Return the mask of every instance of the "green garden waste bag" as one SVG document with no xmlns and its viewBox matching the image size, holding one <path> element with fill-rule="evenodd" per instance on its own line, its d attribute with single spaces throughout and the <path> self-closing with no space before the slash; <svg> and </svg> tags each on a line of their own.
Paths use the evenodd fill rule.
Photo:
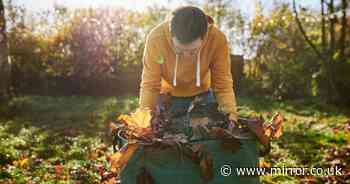
<svg viewBox="0 0 350 184">
<path fill-rule="evenodd" d="M 208 116 L 213 107 L 206 104 L 212 104 L 216 102 L 212 92 L 208 91 L 195 97 L 172 97 L 171 100 L 170 112 L 174 114 L 179 114 L 170 127 L 171 131 L 180 136 L 181 135 L 192 138 L 183 146 L 175 144 L 171 146 L 152 146 L 139 144 L 119 173 L 120 184 L 139 184 L 143 183 L 156 184 L 255 184 L 259 183 L 259 176 L 246 176 L 238 175 L 237 169 L 242 168 L 247 168 L 258 167 L 259 159 L 259 141 L 253 133 L 249 133 L 248 138 L 225 142 L 205 135 L 205 130 L 195 129 L 187 120 L 193 118 L 188 116 L 185 111 L 181 113 L 181 109 L 188 109 L 195 98 L 199 97 L 204 109 L 197 112 L 193 113 L 201 117 Z M 125 151 L 128 147 L 128 142 L 119 142 Z M 185 150 L 192 150 L 188 155 Z M 192 153 L 196 153 L 194 157 Z"/>
<path fill-rule="evenodd" d="M 186 157 L 181 157 L 176 150 L 171 148 L 162 150 L 157 152 L 148 152 L 141 146 L 133 155 L 124 169 L 122 170 L 120 178 L 122 184 L 136 184 L 138 177 L 143 170 L 146 170 L 152 177 L 155 184 L 197 184 L 206 183 L 201 177 L 198 166 L 191 160 Z M 213 160 L 213 179 L 208 182 L 210 184 L 255 184 L 259 183 L 259 178 L 256 176 L 237 176 L 235 169 L 237 168 L 250 167 L 258 167 L 258 157 L 257 144 L 256 140 L 243 140 L 242 145 L 240 150 L 234 153 L 224 152 L 220 150 L 218 141 L 207 141 L 199 142 L 211 153 Z"/>
</svg>

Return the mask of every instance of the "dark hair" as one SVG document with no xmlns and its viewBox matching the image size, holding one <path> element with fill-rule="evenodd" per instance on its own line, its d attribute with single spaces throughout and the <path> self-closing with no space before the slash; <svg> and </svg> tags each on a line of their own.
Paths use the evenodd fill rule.
<svg viewBox="0 0 350 184">
<path fill-rule="evenodd" d="M 203 38 L 207 32 L 208 28 L 208 25 L 207 18 L 204 12 L 200 9 L 196 7 L 190 6 L 186 6 L 178 8 L 172 12 L 172 17 L 170 23 L 170 29 L 172 36 L 177 38 L 181 43 L 186 44 L 191 42 L 199 38 Z"/>
</svg>

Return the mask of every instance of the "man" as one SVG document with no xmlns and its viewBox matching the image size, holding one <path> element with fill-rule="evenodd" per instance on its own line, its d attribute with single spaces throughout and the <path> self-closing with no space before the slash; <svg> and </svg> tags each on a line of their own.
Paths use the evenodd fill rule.
<svg viewBox="0 0 350 184">
<path fill-rule="evenodd" d="M 189 106 L 190 100 L 199 95 L 208 97 L 209 100 L 217 100 L 220 111 L 228 115 L 229 119 L 233 122 L 237 121 L 237 116 L 235 95 L 233 89 L 233 82 L 231 73 L 229 48 L 227 39 L 223 33 L 215 27 L 211 18 L 198 8 L 189 6 L 176 9 L 169 20 L 162 23 L 157 26 L 148 34 L 143 57 L 143 68 L 139 104 L 140 108 L 154 109 L 160 93 L 169 93 L 176 99 L 185 99 L 186 103 L 176 103 L 178 100 L 173 100 L 172 109 Z M 211 98 L 211 88 L 214 92 L 215 98 Z"/>
<path fill-rule="evenodd" d="M 212 19 L 204 14 L 199 8 L 188 6 L 176 9 L 172 14 L 171 18 L 157 26 L 148 34 L 145 47 L 143 61 L 143 69 L 140 94 L 139 109 L 154 110 L 160 93 L 171 93 L 171 102 L 170 111 L 181 111 L 189 107 L 193 99 L 198 96 L 207 102 L 218 101 L 219 110 L 227 114 L 230 120 L 231 129 L 233 128 L 237 119 L 236 104 L 231 73 L 229 47 L 225 35 L 214 26 Z M 129 160 L 127 165 L 120 174 L 121 183 L 126 184 L 146 180 L 152 183 L 166 183 L 170 184 L 191 183 L 204 183 L 213 184 L 234 183 L 257 184 L 260 179 L 256 176 L 238 176 L 233 173 L 228 177 L 227 173 L 222 173 L 223 166 L 246 167 L 258 167 L 258 153 L 255 139 L 240 139 L 242 145 L 239 150 L 233 151 L 237 146 L 234 142 L 228 143 L 230 148 L 226 149 L 226 143 L 218 139 L 213 140 L 202 140 L 190 143 L 203 148 L 210 156 L 203 160 L 203 153 L 200 169 L 196 163 L 171 148 L 167 149 L 152 149 L 147 152 L 146 148 L 140 147 L 125 152 Z M 183 135 L 190 136 L 194 135 L 186 122 L 177 121 L 175 127 L 177 135 Z"/>
</svg>

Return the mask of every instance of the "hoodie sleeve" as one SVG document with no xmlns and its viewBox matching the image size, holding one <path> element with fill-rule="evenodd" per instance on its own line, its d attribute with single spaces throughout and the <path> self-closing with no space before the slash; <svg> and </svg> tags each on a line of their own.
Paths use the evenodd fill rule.
<svg viewBox="0 0 350 184">
<path fill-rule="evenodd" d="M 157 59 L 158 59 L 160 55 L 160 51 L 157 47 L 156 41 L 148 36 L 146 40 L 143 56 L 143 65 L 142 76 L 141 80 L 140 89 L 139 108 L 144 109 L 142 108 L 147 108 L 153 110 L 154 110 L 160 92 L 161 82 L 161 67 L 159 63 L 157 63 Z"/>
<path fill-rule="evenodd" d="M 227 40 L 224 34 L 219 34 L 217 40 L 218 38 L 218 43 L 215 51 L 215 55 L 214 59 L 211 64 L 211 81 L 213 90 L 217 101 L 219 106 L 219 110 L 225 113 L 229 113 L 229 119 L 237 121 L 238 116 L 237 113 L 236 101 L 235 94 L 233 88 L 233 81 L 231 72 L 231 68 L 230 53 Z"/>
</svg>

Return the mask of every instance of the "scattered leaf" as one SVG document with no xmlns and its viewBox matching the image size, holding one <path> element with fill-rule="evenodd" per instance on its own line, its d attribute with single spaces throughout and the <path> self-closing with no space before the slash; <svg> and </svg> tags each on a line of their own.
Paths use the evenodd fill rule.
<svg viewBox="0 0 350 184">
<path fill-rule="evenodd" d="M 259 162 L 259 167 L 264 168 L 270 168 L 271 166 L 271 164 L 264 160 L 263 160 Z"/>
<path fill-rule="evenodd" d="M 265 126 L 265 135 L 272 138 L 279 138 L 283 133 L 283 118 L 281 114 L 280 113 L 276 113 L 278 114 L 274 115 L 271 121 L 270 126 L 269 124 L 266 128 Z"/>
<path fill-rule="evenodd" d="M 136 112 L 129 114 L 131 115 L 120 115 L 118 119 L 120 121 L 124 121 L 127 125 L 139 128 L 149 128 L 151 125 L 151 117 L 152 119 L 151 111 L 146 109 L 140 109 L 140 108 L 135 111 Z"/>
<path fill-rule="evenodd" d="M 61 178 L 63 173 L 63 168 L 61 164 L 57 164 L 56 166 L 55 164 L 55 172 L 56 178 Z"/>
<path fill-rule="evenodd" d="M 151 174 L 143 167 L 142 167 L 140 172 L 137 176 L 136 181 L 137 184 L 154 184 L 155 182 L 155 181 Z"/>
<path fill-rule="evenodd" d="M 211 156 L 207 153 L 203 153 L 203 155 L 201 159 L 199 164 L 200 166 L 200 172 L 201 176 L 205 183 L 206 183 L 213 179 L 214 175 L 213 166 L 213 160 Z"/>
<path fill-rule="evenodd" d="M 126 150 L 115 153 L 109 157 L 109 161 L 111 166 L 111 171 L 114 172 L 118 172 L 122 167 L 126 165 L 128 161 L 136 150 L 137 150 L 138 146 L 139 145 L 133 144 L 129 144 Z"/>
<path fill-rule="evenodd" d="M 24 157 L 19 160 L 13 162 L 13 166 L 14 164 L 15 166 L 23 169 L 28 167 L 28 165 L 29 159 L 26 157 Z"/>
</svg>

